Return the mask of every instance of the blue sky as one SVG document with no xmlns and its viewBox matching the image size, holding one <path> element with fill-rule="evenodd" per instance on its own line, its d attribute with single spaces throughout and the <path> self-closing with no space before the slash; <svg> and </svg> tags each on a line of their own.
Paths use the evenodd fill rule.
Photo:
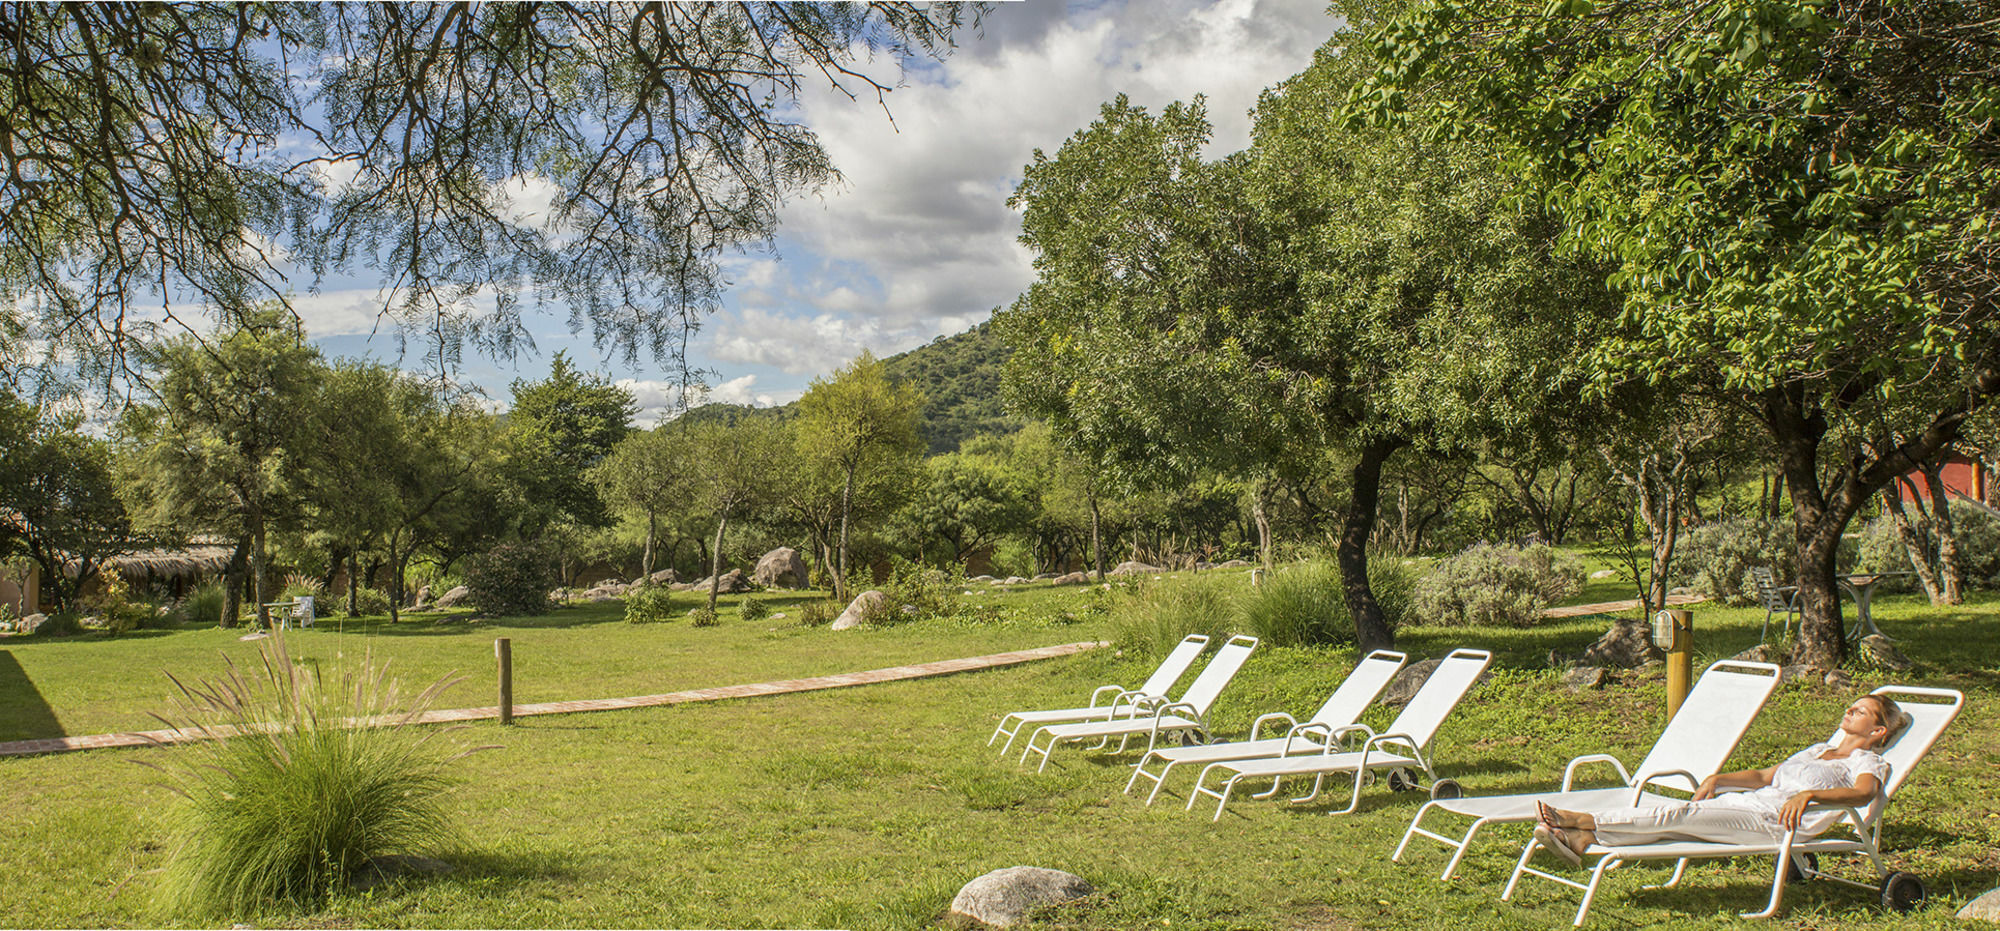
<svg viewBox="0 0 2000 931">
<path fill-rule="evenodd" d="M 1317 0 L 1159 0 L 1072 4 L 1033 0 L 1000 4 L 949 59 L 910 69 L 883 108 L 826 90 L 801 99 L 798 106 L 844 176 L 842 185 L 792 200 L 782 211 L 780 233 L 769 252 L 726 259 L 729 287 L 724 310 L 706 321 L 688 347 L 693 364 L 711 370 L 709 398 L 737 403 L 782 404 L 864 349 L 886 356 L 968 328 L 1014 300 L 1032 279 L 1029 255 L 1018 243 L 1019 215 L 1004 204 L 1036 147 L 1051 153 L 1120 92 L 1150 109 L 1205 93 L 1216 130 L 1215 153 L 1233 151 L 1249 143 L 1249 111 L 1262 89 L 1303 69 L 1337 25 Z M 511 380 L 540 378 L 557 350 L 635 391 L 644 423 L 655 422 L 679 400 L 668 374 L 651 365 L 628 366 L 595 350 L 587 333 L 570 334 L 565 313 L 555 309 L 530 322 L 538 350 L 501 363 L 468 353 L 458 373 L 503 407 Z M 370 279 L 334 278 L 293 300 L 317 343 L 330 354 L 398 360 L 394 328 L 375 324 L 382 297 Z M 420 369 L 424 347 L 411 343 L 403 363 Z M 878 73 L 894 77 L 894 62 L 880 62 Z"/>
</svg>

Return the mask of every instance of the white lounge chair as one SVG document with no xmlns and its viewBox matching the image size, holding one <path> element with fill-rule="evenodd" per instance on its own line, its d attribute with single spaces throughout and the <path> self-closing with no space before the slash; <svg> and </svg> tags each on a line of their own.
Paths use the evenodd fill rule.
<svg viewBox="0 0 2000 931">
<path fill-rule="evenodd" d="M 1316 798 L 1328 774 L 1347 774 L 1353 778 L 1353 795 L 1347 807 L 1332 814 L 1346 814 L 1356 809 L 1365 776 L 1379 770 L 1387 770 L 1392 788 L 1422 788 L 1410 771 L 1421 768 L 1435 795 L 1455 792 L 1456 784 L 1437 780 L 1426 750 L 1441 723 L 1481 675 L 1492 658 L 1489 651 L 1460 648 L 1445 657 L 1386 731 L 1378 734 L 1359 724 L 1328 733 L 1322 750 L 1270 758 L 1217 762 L 1204 768 L 1188 798 L 1187 808 L 1204 795 L 1218 798 L 1214 821 L 1219 819 L 1238 782 L 1246 778 L 1272 778 L 1272 788 L 1253 797 L 1267 798 L 1276 794 L 1287 776 L 1314 776 L 1313 791 L 1291 801 L 1302 802 Z M 1357 731 L 1366 738 L 1360 751 L 1340 750 L 1341 740 Z M 1218 770 L 1230 774 L 1217 790 L 1208 788 L 1209 774 Z"/>
<path fill-rule="evenodd" d="M 1247 740 L 1153 749 L 1137 763 L 1124 791 L 1128 794 L 1140 776 L 1153 780 L 1155 784 L 1145 803 L 1152 804 L 1175 765 L 1282 756 L 1299 752 L 1322 752 L 1326 735 L 1357 723 L 1362 713 L 1403 666 L 1407 655 L 1390 650 L 1376 650 L 1360 660 L 1328 700 L 1303 724 L 1284 712 L 1265 714 L 1254 721 Z M 1288 726 L 1282 737 L 1259 737 L 1266 724 Z M 1157 773 L 1147 770 L 1147 763 L 1157 760 L 1165 764 Z"/>
<path fill-rule="evenodd" d="M 1101 686 L 1093 691 L 1089 706 L 1080 707 L 1012 712 L 1003 716 L 988 745 L 1004 734 L 1008 738 L 1000 753 L 1006 753 L 1020 728 L 1027 724 L 1041 725 L 1110 719 L 1124 717 L 1165 704 L 1170 700 L 1167 693 L 1206 648 L 1209 639 L 1206 635 L 1192 634 L 1183 639 L 1139 688 L 1130 690 L 1115 684 Z"/>
<path fill-rule="evenodd" d="M 1653 807 L 1681 800 L 1648 790 L 1656 785 L 1692 792 L 1704 778 L 1717 773 L 1777 686 L 1782 673 L 1774 664 L 1724 660 L 1709 667 L 1695 684 L 1644 760 L 1630 773 L 1613 755 L 1597 754 L 1576 757 L 1567 763 L 1559 792 L 1430 800 L 1420 807 L 1391 858 L 1399 863 L 1413 836 L 1426 837 L 1456 850 L 1439 878 L 1449 881 L 1479 831 L 1490 824 L 1535 821 L 1538 801 L 1569 810 L 1589 810 L 1625 806 Z M 1581 766 L 1604 762 L 1615 769 L 1623 785 L 1579 790 L 1574 781 Z M 1474 819 L 1461 837 L 1453 838 L 1421 826 L 1427 816 L 1439 811 Z"/>
<path fill-rule="evenodd" d="M 1021 757 L 1023 763 L 1031 753 L 1040 753 L 1043 759 L 1036 771 L 1044 770 L 1058 744 L 1096 740 L 1100 747 L 1114 737 L 1120 740 L 1117 752 L 1123 752 L 1133 737 L 1144 735 L 1148 738 L 1147 751 L 1154 749 L 1163 735 L 1194 735 L 1203 740 L 1207 739 L 1206 716 L 1217 696 L 1241 668 L 1258 644 L 1258 638 L 1238 634 L 1226 642 L 1178 701 L 1162 705 L 1130 717 L 1109 720 L 1043 726 L 1032 735 Z"/>
<path fill-rule="evenodd" d="M 1533 874 L 1585 892 L 1572 924 L 1581 927 L 1606 872 L 1630 861 L 1670 859 L 1678 861 L 1669 881 L 1651 888 L 1677 887 L 1690 860 L 1761 856 L 1774 856 L 1775 864 L 1770 897 L 1764 910 L 1741 915 L 1754 918 L 1770 917 L 1778 911 L 1786 884 L 1793 869 L 1808 878 L 1820 878 L 1879 892 L 1884 905 L 1901 911 L 1913 906 L 1927 895 L 1920 880 L 1908 873 L 1888 871 L 1880 855 L 1881 818 L 1888 801 L 1957 715 L 1963 703 L 1963 694 L 1955 690 L 1884 685 L 1873 692 L 1895 698 L 1913 719 L 1896 740 L 1879 752 L 1892 768 L 1880 794 L 1865 807 L 1812 805 L 1806 811 L 1838 811 L 1841 819 L 1821 835 L 1799 837 L 1792 831 L 1769 843 L 1664 842 L 1627 846 L 1591 845 L 1583 856 L 1597 856 L 1587 883 L 1544 872 L 1527 865 L 1541 847 L 1539 840 L 1529 839 L 1501 899 L 1510 900 L 1522 876 Z M 1818 853 L 1859 853 L 1868 856 L 1879 878 L 1873 885 L 1826 873 L 1818 869 Z"/>
</svg>

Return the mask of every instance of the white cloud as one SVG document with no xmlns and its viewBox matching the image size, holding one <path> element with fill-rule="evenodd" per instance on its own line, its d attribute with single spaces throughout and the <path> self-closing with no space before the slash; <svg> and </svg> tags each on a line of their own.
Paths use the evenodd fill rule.
<svg viewBox="0 0 2000 931">
<path fill-rule="evenodd" d="M 615 385 L 632 392 L 639 409 L 634 419 L 635 426 L 648 429 L 678 416 L 683 412 L 682 398 L 686 398 L 688 408 L 708 403 L 724 403 L 757 407 L 773 407 L 795 400 L 801 392 L 758 390 L 757 375 L 743 375 L 712 386 L 693 386 L 685 391 L 678 381 L 628 378 L 616 380 Z"/>
<path fill-rule="evenodd" d="M 780 230 L 790 285 L 771 266 L 746 265 L 732 299 L 738 309 L 710 322 L 700 347 L 718 361 L 772 365 L 797 375 L 825 372 L 866 348 L 886 355 L 966 327 L 1011 302 L 1032 280 L 1031 256 L 1018 242 L 1019 216 L 1004 204 L 1036 147 L 1052 153 L 1119 92 L 1155 112 L 1167 103 L 1205 93 L 1216 132 L 1211 155 L 1248 145 L 1251 108 L 1261 90 L 1302 70 L 1338 25 L 1317 3 L 1167 0 L 1099 8 L 1052 10 L 1048 3 L 1002 4 L 986 17 L 991 42 L 969 34 L 945 64 L 911 73 L 913 83 L 888 95 L 895 126 L 869 96 L 854 102 L 828 88 L 802 99 L 799 106 L 846 178 L 841 189 L 786 205 Z"/>
</svg>

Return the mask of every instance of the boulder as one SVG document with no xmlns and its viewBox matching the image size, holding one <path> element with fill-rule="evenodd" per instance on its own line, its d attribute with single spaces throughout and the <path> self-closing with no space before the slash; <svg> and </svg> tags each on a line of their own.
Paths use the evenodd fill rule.
<svg viewBox="0 0 2000 931">
<path fill-rule="evenodd" d="M 807 587 L 808 571 L 805 561 L 795 548 L 781 547 L 764 554 L 753 569 L 752 580 L 758 585 L 766 587 L 779 587 L 795 589 Z"/>
<path fill-rule="evenodd" d="M 1238 559 L 1233 559 L 1214 564 L 1213 569 L 1222 569 L 1249 568 L 1252 564 L 1246 560 Z"/>
<path fill-rule="evenodd" d="M 1826 671 L 1818 667 L 1804 664 L 1790 664 L 1781 666 L 1780 684 L 1788 683 L 1796 681 L 1822 681 Z"/>
<path fill-rule="evenodd" d="M 1872 634 L 1861 639 L 1856 657 L 1864 664 L 1883 671 L 1900 672 L 1911 670 L 1915 665 L 1895 648 L 1889 639 L 1879 634 Z"/>
<path fill-rule="evenodd" d="M 434 603 L 432 607 L 441 609 L 455 606 L 466 599 L 469 595 L 469 590 L 466 586 L 460 585 L 449 590 Z"/>
<path fill-rule="evenodd" d="M 1059 576 L 1054 580 L 1054 584 L 1058 585 L 1077 584 L 1086 583 L 1090 580 L 1087 572 L 1078 571 Z"/>
<path fill-rule="evenodd" d="M 39 632 L 43 626 L 49 622 L 49 616 L 43 613 L 33 613 L 23 617 L 16 623 L 16 629 L 19 633 L 32 635 Z"/>
<path fill-rule="evenodd" d="M 423 610 L 429 605 L 433 596 L 433 589 L 428 585 L 423 585 L 417 591 L 410 607 L 415 610 Z"/>
<path fill-rule="evenodd" d="M 967 580 L 969 581 L 976 582 L 992 582 L 996 581 L 995 577 L 990 575 L 983 574 L 981 575 L 974 576 Z"/>
<path fill-rule="evenodd" d="M 1021 922 L 1035 909 L 1087 896 L 1095 891 L 1090 884 L 1074 874 L 1045 868 L 1016 866 L 990 872 L 967 883 L 954 898 L 949 912 L 995 927 L 1006 928 Z"/>
<path fill-rule="evenodd" d="M 860 593 L 833 622 L 829 628 L 833 630 L 845 630 L 859 626 L 867 615 L 877 610 L 888 598 L 881 591 L 871 590 Z"/>
<path fill-rule="evenodd" d="M 714 585 L 720 594 L 733 594 L 746 592 L 752 590 L 752 585 L 740 569 L 732 569 L 720 577 L 719 585 L 711 576 L 691 582 L 670 584 L 670 590 L 707 592 Z"/>
<path fill-rule="evenodd" d="M 1851 688 L 1854 683 L 1852 675 L 1842 669 L 1835 669 L 1827 672 L 1822 680 L 1825 685 L 1838 690 L 1846 690 Z"/>
<path fill-rule="evenodd" d="M 1443 662 L 1441 657 L 1418 662 L 1404 667 L 1384 690 L 1381 700 L 1385 705 L 1399 706 L 1407 704 L 1415 695 L 1433 672 Z M 1489 669 L 1482 673 L 1477 682 L 1484 682 L 1493 675 Z"/>
<path fill-rule="evenodd" d="M 2000 887 L 1985 893 L 1968 903 L 1956 913 L 1956 918 L 1963 921 L 1980 920 L 1991 922 L 2000 922 Z"/>
<path fill-rule="evenodd" d="M 1569 669 L 1563 676 L 1563 683 L 1576 691 L 1601 688 L 1607 683 L 1607 671 L 1601 666 L 1580 666 Z"/>
<path fill-rule="evenodd" d="M 1602 569 L 1590 573 L 1589 578 L 1593 580 L 1612 578 L 1617 575 L 1616 570 L 1610 569 Z"/>
<path fill-rule="evenodd" d="M 649 581 L 648 577 L 642 575 L 631 580 L 626 585 L 627 589 L 634 588 L 644 585 Z"/>
<path fill-rule="evenodd" d="M 655 572 L 649 577 L 652 582 L 656 584 L 671 584 L 678 581 L 678 574 L 673 568 L 659 570 Z"/>
<path fill-rule="evenodd" d="M 1584 651 L 1578 665 L 1620 668 L 1634 668 L 1662 658 L 1662 653 L 1652 642 L 1650 625 L 1635 618 L 1619 618 L 1605 634 Z"/>
<path fill-rule="evenodd" d="M 1745 662 L 1755 662 L 1772 663 L 1782 665 L 1786 653 L 1772 644 L 1761 643 L 1731 657 L 1735 660 Z"/>
<path fill-rule="evenodd" d="M 1033 577 L 1033 581 L 1047 581 L 1059 578 L 1059 574 L 1055 573 L 1041 573 Z"/>
<path fill-rule="evenodd" d="M 1015 585 L 1024 584 L 1030 581 L 1026 578 L 1017 576 L 1010 576 L 1000 584 Z"/>
<path fill-rule="evenodd" d="M 1166 571 L 1162 568 L 1137 561 L 1127 561 L 1121 563 L 1107 574 L 1112 575 L 1123 575 L 1141 573 L 1152 573 Z"/>
</svg>

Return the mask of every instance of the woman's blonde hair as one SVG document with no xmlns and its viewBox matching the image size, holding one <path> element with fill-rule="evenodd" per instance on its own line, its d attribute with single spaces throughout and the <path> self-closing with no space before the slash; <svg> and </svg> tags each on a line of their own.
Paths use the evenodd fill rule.
<svg viewBox="0 0 2000 931">
<path fill-rule="evenodd" d="M 1863 696 L 1871 699 L 1877 704 L 1878 722 L 1887 729 L 1885 736 L 1876 746 L 1885 747 L 1894 741 L 1901 732 L 1908 726 L 1912 719 L 1911 715 L 1905 711 L 1893 699 L 1881 694 L 1873 693 Z"/>
</svg>

